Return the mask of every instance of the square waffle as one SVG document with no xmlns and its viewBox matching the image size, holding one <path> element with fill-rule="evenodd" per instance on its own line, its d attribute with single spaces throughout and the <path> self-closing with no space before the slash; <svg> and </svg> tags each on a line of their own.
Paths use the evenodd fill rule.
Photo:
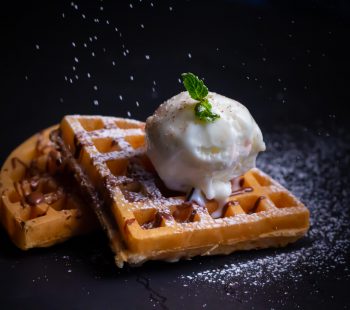
<svg viewBox="0 0 350 310">
<path fill-rule="evenodd" d="M 252 169 L 233 184 L 233 191 L 229 201 L 221 210 L 215 201 L 209 201 L 204 207 L 186 199 L 185 194 L 170 191 L 165 188 L 145 154 L 145 140 L 144 123 L 136 121 L 110 117 L 73 115 L 65 117 L 53 138 L 76 177 L 84 194 L 94 209 L 102 225 L 108 233 L 117 266 L 122 267 L 125 262 L 135 266 L 145 261 L 158 259 L 172 261 L 197 255 L 227 254 L 239 250 L 284 246 L 305 234 L 309 226 L 309 210 L 282 186 L 258 169 Z"/>
<path fill-rule="evenodd" d="M 84 203 L 77 192 L 73 190 L 75 180 L 64 173 L 64 169 L 59 152 L 55 151 L 55 146 L 49 139 L 49 133 L 58 127 L 54 126 L 30 138 L 13 151 L 3 165 L 0 175 L 0 220 L 15 245 L 24 250 L 35 247 L 46 247 L 63 241 L 73 236 L 89 232 L 98 227 L 94 214 Z"/>
</svg>

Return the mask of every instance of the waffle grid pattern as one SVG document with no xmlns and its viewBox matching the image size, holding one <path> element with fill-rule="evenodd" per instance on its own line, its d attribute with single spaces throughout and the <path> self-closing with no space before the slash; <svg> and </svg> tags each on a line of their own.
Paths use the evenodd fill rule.
<svg viewBox="0 0 350 310">
<path fill-rule="evenodd" d="M 86 209 L 83 202 L 76 193 L 68 192 L 56 174 L 60 168 L 60 155 L 48 138 L 49 134 L 54 128 L 50 128 L 34 136 L 22 144 L 8 158 L 1 169 L 0 180 L 1 185 L 0 214 L 1 221 L 14 243 L 21 249 L 27 249 L 35 247 L 45 247 L 65 240 L 73 236 L 90 231 L 96 228 L 96 223 L 90 210 Z"/>
<path fill-rule="evenodd" d="M 203 248 L 217 244 L 227 245 L 246 240 L 255 240 L 265 236 L 292 236 L 304 234 L 308 227 L 308 212 L 304 205 L 282 186 L 257 169 L 250 170 L 232 187 L 237 189 L 232 195 L 228 204 L 221 210 L 215 202 L 209 201 L 205 207 L 186 201 L 183 194 L 168 192 L 163 186 L 144 155 L 145 149 L 144 123 L 136 121 L 116 118 L 95 116 L 66 116 L 61 123 L 61 136 L 98 191 L 102 193 L 106 201 L 110 201 L 110 207 L 121 236 L 125 244 L 124 253 L 116 253 L 122 255 L 124 260 L 136 263 L 140 261 L 160 257 L 166 258 L 168 253 L 174 253 L 183 249 Z"/>
</svg>

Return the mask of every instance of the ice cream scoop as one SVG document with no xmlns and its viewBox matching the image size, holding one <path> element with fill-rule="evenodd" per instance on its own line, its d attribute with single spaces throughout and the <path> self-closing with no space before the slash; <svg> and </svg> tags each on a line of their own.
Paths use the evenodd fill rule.
<svg viewBox="0 0 350 310">
<path fill-rule="evenodd" d="M 158 107 L 154 114 L 147 119 L 146 124 L 147 154 L 160 177 L 168 188 L 177 191 L 188 192 L 193 188 L 204 193 L 206 199 L 214 199 L 218 201 L 219 205 L 223 205 L 232 192 L 231 180 L 243 174 L 255 166 L 256 157 L 259 152 L 266 150 L 261 131 L 246 107 L 236 101 L 210 91 L 206 98 L 211 103 L 212 111 L 220 117 L 211 122 L 206 122 L 197 118 L 194 112 L 197 101 L 191 98 L 188 92 L 181 92 Z"/>
</svg>

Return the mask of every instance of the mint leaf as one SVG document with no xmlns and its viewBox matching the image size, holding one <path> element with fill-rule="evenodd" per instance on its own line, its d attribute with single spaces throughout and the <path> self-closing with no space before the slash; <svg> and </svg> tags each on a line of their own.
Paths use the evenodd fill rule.
<svg viewBox="0 0 350 310">
<path fill-rule="evenodd" d="M 186 89 L 189 93 L 192 98 L 196 100 L 201 100 L 205 98 L 208 94 L 208 88 L 205 86 L 203 81 L 198 78 L 197 76 L 192 73 L 183 73 L 182 75 L 183 83 Z"/>
<path fill-rule="evenodd" d="M 203 106 L 201 102 L 198 102 L 195 106 L 195 115 L 199 118 L 201 119 L 202 117 L 206 113 L 207 109 Z"/>
<path fill-rule="evenodd" d="M 202 102 L 198 102 L 195 106 L 195 113 L 196 117 L 203 121 L 212 122 L 214 122 L 217 118 L 221 117 L 219 115 L 212 112 L 210 108 L 209 110 L 206 105 L 201 101 Z M 207 103 L 210 105 L 208 101 L 206 99 L 206 103 Z"/>
<path fill-rule="evenodd" d="M 212 105 L 209 103 L 208 99 L 204 99 L 200 101 L 202 102 L 201 103 L 206 109 L 210 110 L 212 109 Z"/>
<path fill-rule="evenodd" d="M 200 120 L 208 122 L 213 122 L 221 116 L 212 112 L 212 106 L 206 97 L 207 97 L 208 93 L 208 88 L 203 84 L 205 83 L 195 75 L 189 72 L 190 73 L 183 73 L 182 75 L 183 83 L 186 89 L 189 93 L 191 97 L 195 100 L 199 101 L 195 106 L 194 111 L 196 117 Z"/>
</svg>

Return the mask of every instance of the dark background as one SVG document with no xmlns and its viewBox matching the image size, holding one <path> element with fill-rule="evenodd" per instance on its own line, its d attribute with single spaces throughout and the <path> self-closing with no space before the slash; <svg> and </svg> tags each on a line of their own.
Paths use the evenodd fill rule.
<svg viewBox="0 0 350 310">
<path fill-rule="evenodd" d="M 161 263 L 149 263 L 138 269 L 116 270 L 105 238 L 101 233 L 75 239 L 49 249 L 21 252 L 13 247 L 4 232 L 0 229 L 0 307 L 10 308 L 98 308 L 134 307 L 145 308 L 275 308 L 348 307 L 349 263 L 349 181 L 350 149 L 348 105 L 350 101 L 349 88 L 349 71 L 350 5 L 348 1 L 158 1 L 96 1 L 58 1 L 14 3 L 10 6 L 1 5 L 1 49 L 4 54 L 1 58 L 0 127 L 0 164 L 11 150 L 32 134 L 59 121 L 66 114 L 95 114 L 119 116 L 145 120 L 161 102 L 184 90 L 178 80 L 182 72 L 191 71 L 204 78 L 209 89 L 240 101 L 247 106 L 263 131 L 268 150 L 259 158 L 258 165 L 293 191 L 311 210 L 312 227 L 307 237 L 286 249 L 241 253 L 226 257 L 200 258 L 172 265 Z M 231 276 L 222 283 L 190 280 L 194 273 L 210 269 L 223 269 L 228 264 L 270 259 L 276 269 L 273 273 L 267 269 L 266 278 L 271 280 L 256 287 L 252 285 L 253 276 Z M 284 269 L 289 264 L 274 260 L 282 252 L 288 262 L 294 255 L 302 261 L 276 278 L 279 262 Z M 291 280 L 287 273 L 300 273 L 300 281 Z"/>
</svg>

